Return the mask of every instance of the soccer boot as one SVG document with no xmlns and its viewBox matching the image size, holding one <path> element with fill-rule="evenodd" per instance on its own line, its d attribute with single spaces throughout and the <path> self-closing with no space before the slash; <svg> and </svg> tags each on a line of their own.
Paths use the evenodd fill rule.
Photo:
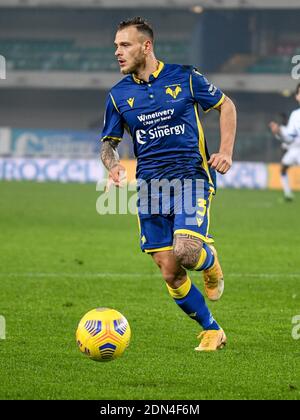
<svg viewBox="0 0 300 420">
<path fill-rule="evenodd" d="M 216 250 L 212 245 L 208 245 L 212 251 L 214 255 L 214 261 L 213 265 L 209 268 L 203 271 L 204 284 L 205 288 L 205 292 L 208 299 L 212 301 L 216 301 L 220 299 L 223 293 L 224 289 L 224 278 L 220 263 L 219 262 Z"/>
<path fill-rule="evenodd" d="M 219 330 L 206 330 L 200 333 L 200 335 L 196 338 L 200 339 L 200 341 L 199 346 L 194 349 L 197 351 L 214 351 L 218 350 L 223 349 L 226 344 L 227 340 L 226 336 L 223 330 L 221 329 Z"/>
</svg>

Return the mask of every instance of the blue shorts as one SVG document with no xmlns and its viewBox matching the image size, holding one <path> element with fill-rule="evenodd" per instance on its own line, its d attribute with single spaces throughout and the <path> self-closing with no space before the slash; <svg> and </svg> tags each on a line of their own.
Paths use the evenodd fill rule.
<svg viewBox="0 0 300 420">
<path fill-rule="evenodd" d="M 189 181 L 188 185 L 178 180 L 180 188 L 175 192 L 173 189 L 166 200 L 167 192 L 157 191 L 148 193 L 146 206 L 141 203 L 140 193 L 138 203 L 138 214 L 140 234 L 140 245 L 143 252 L 150 253 L 173 249 L 173 237 L 175 233 L 189 234 L 201 239 L 203 242 L 210 243 L 215 242 L 209 234 L 210 214 L 211 201 L 214 194 L 214 188 L 205 180 L 185 180 Z"/>
</svg>

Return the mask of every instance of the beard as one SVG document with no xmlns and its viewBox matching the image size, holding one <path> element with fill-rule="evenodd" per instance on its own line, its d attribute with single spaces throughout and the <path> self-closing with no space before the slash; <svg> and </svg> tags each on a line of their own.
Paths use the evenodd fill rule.
<svg viewBox="0 0 300 420">
<path fill-rule="evenodd" d="M 139 55 L 141 56 L 136 57 L 130 67 L 129 67 L 125 69 L 121 69 L 121 73 L 125 75 L 129 74 L 138 73 L 138 71 L 146 66 L 146 56 L 143 54 Z"/>
</svg>

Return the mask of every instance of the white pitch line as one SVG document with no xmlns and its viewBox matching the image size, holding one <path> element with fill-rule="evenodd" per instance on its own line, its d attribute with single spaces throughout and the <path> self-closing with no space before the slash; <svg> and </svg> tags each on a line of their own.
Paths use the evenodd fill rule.
<svg viewBox="0 0 300 420">
<path fill-rule="evenodd" d="M 86 272 L 80 273 L 66 273 L 62 272 L 50 273 L 28 272 L 18 273 L 10 273 L 0 272 L 0 277 L 19 277 L 42 278 L 59 278 L 63 277 L 72 278 L 90 278 L 125 277 L 131 277 L 136 278 L 141 277 L 146 278 L 161 277 L 161 273 L 123 273 L 113 272 L 91 273 Z M 268 278 L 281 277 L 286 278 L 300 278 L 300 273 L 236 273 L 226 273 L 226 278 L 235 277 Z"/>
<path fill-rule="evenodd" d="M 243 277 L 262 278 L 270 278 L 277 277 L 292 278 L 296 278 L 300 277 L 300 273 L 254 273 L 225 273 L 225 277 Z"/>
<path fill-rule="evenodd" d="M 95 278 L 118 277 L 157 277 L 161 274 L 152 274 L 124 273 L 89 273 L 85 272 L 81 273 L 66 273 L 62 272 L 54 273 L 39 273 L 30 272 L 26 273 L 0 273 L 0 277 L 20 277 L 43 278 L 57 278 L 61 277 L 74 278 Z"/>
</svg>

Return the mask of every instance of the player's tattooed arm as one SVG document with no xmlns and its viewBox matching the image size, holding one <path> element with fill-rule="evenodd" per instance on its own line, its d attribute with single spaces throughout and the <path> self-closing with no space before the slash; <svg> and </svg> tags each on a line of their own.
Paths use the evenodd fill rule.
<svg viewBox="0 0 300 420">
<path fill-rule="evenodd" d="M 101 150 L 101 155 L 100 153 L 102 163 L 106 168 L 109 171 L 115 166 L 120 163 L 120 160 L 119 155 L 117 149 L 119 142 L 111 139 L 109 140 L 104 141 Z"/>
<path fill-rule="evenodd" d="M 200 254 L 202 247 L 202 242 L 200 239 L 188 234 L 175 234 L 173 244 L 173 251 L 175 256 L 182 266 L 188 269 L 193 269 L 197 264 L 199 260 Z"/>
<path fill-rule="evenodd" d="M 102 146 L 101 153 L 101 159 L 103 164 L 108 171 L 108 179 L 106 187 L 107 192 L 112 184 L 118 186 L 122 186 L 122 181 L 126 180 L 126 171 L 125 166 L 121 165 L 119 155 L 117 149 L 119 142 L 110 139 L 105 141 L 104 141 Z"/>
</svg>

